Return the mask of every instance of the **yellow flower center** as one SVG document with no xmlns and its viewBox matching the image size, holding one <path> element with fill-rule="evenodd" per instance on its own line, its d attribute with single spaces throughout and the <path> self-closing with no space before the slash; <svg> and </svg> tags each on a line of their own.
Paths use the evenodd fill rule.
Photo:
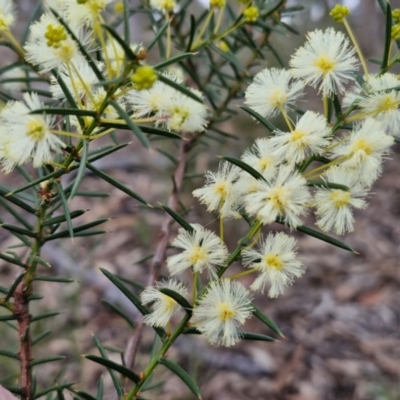
<svg viewBox="0 0 400 400">
<path fill-rule="evenodd" d="M 329 197 L 332 202 L 336 208 L 341 208 L 348 205 L 349 204 L 351 200 L 351 196 L 350 192 L 341 190 L 339 189 L 335 189 L 333 190 L 332 190 Z"/>
<path fill-rule="evenodd" d="M 264 158 L 260 158 L 258 161 L 259 168 L 263 171 L 272 165 L 273 165 L 273 160 L 271 158 L 263 157 Z"/>
<path fill-rule="evenodd" d="M 282 270 L 282 269 L 284 265 L 283 260 L 278 255 L 274 254 L 267 254 L 265 257 L 265 262 L 269 268 L 272 268 L 278 270 Z"/>
<path fill-rule="evenodd" d="M 215 184 L 214 189 L 215 193 L 221 196 L 222 202 L 227 196 L 227 183 L 225 182 L 219 182 Z"/>
<path fill-rule="evenodd" d="M 324 76 L 330 73 L 335 68 L 336 62 L 326 55 L 322 55 L 316 59 L 313 65 L 320 69 L 322 73 Z"/>
<path fill-rule="evenodd" d="M 9 26 L 7 19 L 4 14 L 3 14 L 0 9 L 0 31 L 8 30 Z"/>
<path fill-rule="evenodd" d="M 197 246 L 192 250 L 192 253 L 189 260 L 192 265 L 193 265 L 199 262 L 203 262 L 207 260 L 207 254 L 205 250 L 201 247 Z"/>
<path fill-rule="evenodd" d="M 162 295 L 162 300 L 163 308 L 164 312 L 172 312 L 176 305 L 177 304 L 175 300 L 170 297 L 166 295 Z"/>
<path fill-rule="evenodd" d="M 364 152 L 367 155 L 371 155 L 373 151 L 373 149 L 371 145 L 364 139 L 358 139 L 353 145 L 353 152 L 360 151 Z"/>
<path fill-rule="evenodd" d="M 67 39 L 67 34 L 65 28 L 61 25 L 56 26 L 51 24 L 49 24 L 46 31 L 45 35 L 44 35 L 47 40 L 46 44 L 49 47 L 59 48 L 61 44 L 61 42 Z"/>
<path fill-rule="evenodd" d="M 298 142 L 297 144 L 304 145 L 303 140 L 305 138 L 306 134 L 304 131 L 296 130 L 295 130 L 291 133 L 290 140 L 291 143 Z"/>
<path fill-rule="evenodd" d="M 222 302 L 216 305 L 219 310 L 219 319 L 223 321 L 224 322 L 231 320 L 235 315 L 236 313 L 234 309 L 229 304 L 225 302 Z"/>
<path fill-rule="evenodd" d="M 44 138 L 45 134 L 45 126 L 43 122 L 38 120 L 33 120 L 29 121 L 26 127 L 26 132 L 27 136 L 38 142 L 42 140 Z"/>
<path fill-rule="evenodd" d="M 61 42 L 56 48 L 57 50 L 56 52 L 58 57 L 62 59 L 65 62 L 70 62 L 73 57 L 75 56 L 77 48 L 76 47 L 74 42 L 72 41 L 63 41 L 65 42 Z"/>
<path fill-rule="evenodd" d="M 172 109 L 172 115 L 169 122 L 171 130 L 176 130 L 178 131 L 182 129 L 182 126 L 186 120 L 189 116 L 189 112 L 187 110 L 176 107 Z"/>
<path fill-rule="evenodd" d="M 397 109 L 398 103 L 391 98 L 393 97 L 389 94 L 385 96 L 384 96 L 381 101 L 378 107 L 376 115 L 377 114 L 380 114 L 378 113 L 388 111 L 390 110 Z"/>
<path fill-rule="evenodd" d="M 282 187 L 274 187 L 276 188 L 272 188 L 266 200 L 269 200 L 272 204 L 275 210 L 277 210 L 279 213 L 283 213 L 287 205 L 288 201 L 287 196 L 288 198 L 288 194 L 286 189 Z"/>
<path fill-rule="evenodd" d="M 271 91 L 270 96 L 270 102 L 273 106 L 277 107 L 281 107 L 285 104 L 287 100 L 287 96 L 286 93 L 278 89 L 275 89 Z"/>
</svg>

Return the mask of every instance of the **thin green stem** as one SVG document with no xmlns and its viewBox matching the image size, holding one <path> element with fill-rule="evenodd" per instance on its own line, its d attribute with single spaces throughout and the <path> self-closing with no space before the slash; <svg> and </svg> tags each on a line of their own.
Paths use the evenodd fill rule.
<svg viewBox="0 0 400 400">
<path fill-rule="evenodd" d="M 194 41 L 192 46 L 191 51 L 193 51 L 193 49 L 201 40 L 201 39 L 205 32 L 209 24 L 214 13 L 214 9 L 212 8 L 211 8 L 208 13 L 196 39 Z"/>
<path fill-rule="evenodd" d="M 282 106 L 277 107 L 279 108 L 286 123 L 291 133 L 293 130 L 293 126 L 285 110 Z"/>
<path fill-rule="evenodd" d="M 199 275 L 198 271 L 195 271 L 193 275 L 193 279 L 192 296 L 192 302 L 194 306 L 197 296 L 197 282 Z"/>
<path fill-rule="evenodd" d="M 239 278 L 253 273 L 258 271 L 258 269 L 257 268 L 253 268 L 248 270 L 226 277 L 231 280 Z"/>
<path fill-rule="evenodd" d="M 136 398 L 138 394 L 149 379 L 159 362 L 160 358 L 164 357 L 168 350 L 175 341 L 180 335 L 186 327 L 190 319 L 190 317 L 187 313 L 178 326 L 168 339 L 164 343 L 162 347 L 152 359 L 145 369 L 141 375 L 143 376 L 141 382 L 136 385 L 129 393 L 125 395 L 124 400 L 132 400 Z"/>
<path fill-rule="evenodd" d="M 221 25 L 225 9 L 225 5 L 222 7 L 221 7 L 218 13 L 217 23 L 216 24 L 213 33 L 214 35 L 218 35 L 217 34 Z"/>
<path fill-rule="evenodd" d="M 349 24 L 345 18 L 343 21 L 344 25 L 353 44 L 359 57 L 365 76 L 368 77 L 369 75 L 368 70 L 365 59 L 360 48 L 358 43 Z"/>
<path fill-rule="evenodd" d="M 172 44 L 171 35 L 171 22 L 169 18 L 168 14 L 166 14 L 166 22 L 168 23 L 167 30 L 167 37 L 166 54 L 166 58 L 164 59 L 168 60 L 170 58 L 171 54 L 171 48 Z"/>
</svg>

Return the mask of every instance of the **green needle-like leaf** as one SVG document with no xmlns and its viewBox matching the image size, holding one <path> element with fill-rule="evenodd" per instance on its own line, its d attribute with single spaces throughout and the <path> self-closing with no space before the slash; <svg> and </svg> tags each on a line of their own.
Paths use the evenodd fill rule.
<svg viewBox="0 0 400 400">
<path fill-rule="evenodd" d="M 164 23 L 158 31 L 154 38 L 152 40 L 147 47 L 147 51 L 150 51 L 155 44 L 159 42 L 162 42 L 162 39 L 165 32 L 168 27 L 169 23 L 169 21 L 165 23 Z"/>
<path fill-rule="evenodd" d="M 160 203 L 160 206 L 177 222 L 187 231 L 191 233 L 195 230 L 194 229 L 187 221 L 174 211 L 167 206 L 164 205 Z"/>
<path fill-rule="evenodd" d="M 123 108 L 115 101 L 111 99 L 110 103 L 112 106 L 116 111 L 121 119 L 123 119 L 131 130 L 137 137 L 142 144 L 142 145 L 148 149 L 151 148 L 150 143 L 146 137 L 140 129 L 138 125 L 133 122 L 133 121 Z"/>
<path fill-rule="evenodd" d="M 264 126 L 272 133 L 274 133 L 277 129 L 276 127 L 264 118 L 258 113 L 250 108 L 249 108 L 245 106 L 240 106 L 241 110 L 242 109 L 254 118 Z"/>
<path fill-rule="evenodd" d="M 157 69 L 162 69 L 168 66 L 179 62 L 183 60 L 196 54 L 197 53 L 187 52 L 170 58 L 167 60 L 161 62 L 153 66 L 153 68 Z"/>
<path fill-rule="evenodd" d="M 65 388 L 69 388 L 71 387 L 76 383 L 64 383 L 66 384 L 55 385 L 43 390 L 42 391 L 37 393 L 34 395 L 34 399 L 40 398 L 41 397 L 45 395 L 54 391 L 61 390 Z"/>
<path fill-rule="evenodd" d="M 50 108 L 43 108 L 34 110 L 29 113 L 30 114 L 40 114 L 61 115 L 65 115 L 86 116 L 94 117 L 98 116 L 96 111 L 80 109 L 68 108 L 52 108 L 48 107 Z"/>
<path fill-rule="evenodd" d="M 202 104 L 204 103 L 202 99 L 200 98 L 189 89 L 181 85 L 170 79 L 161 73 L 159 73 L 158 76 L 159 80 L 179 91 L 185 95 L 189 97 Z"/>
<path fill-rule="evenodd" d="M 112 303 L 107 300 L 103 299 L 102 302 L 102 303 L 106 305 L 115 313 L 120 316 L 133 328 L 135 327 L 135 324 L 128 315 L 128 314 L 124 312 L 121 308 Z"/>
<path fill-rule="evenodd" d="M 11 286 L 5 298 L 6 303 L 13 295 L 17 287 L 24 277 L 25 275 L 25 273 L 22 273 L 17 277 Z"/>
<path fill-rule="evenodd" d="M 22 262 L 21 261 L 9 256 L 4 254 L 5 253 L 0 253 L 0 259 L 4 259 L 3 260 L 21 267 L 25 269 L 27 268 L 27 265 L 26 265 Z"/>
<path fill-rule="evenodd" d="M 64 210 L 64 214 L 66 217 L 66 221 L 70 238 L 73 239 L 74 235 L 74 229 L 72 223 L 68 205 L 67 201 L 62 185 L 56 181 L 55 180 L 55 185 L 57 186 L 61 201 Z"/>
<path fill-rule="evenodd" d="M 358 254 L 356 251 L 346 244 L 321 232 L 315 230 L 311 228 L 304 226 L 297 226 L 296 229 L 298 231 L 306 234 L 313 237 L 331 244 L 335 246 L 352 252 L 356 254 Z M 285 225 L 283 219 L 277 218 L 275 222 Z"/>
<path fill-rule="evenodd" d="M 39 321 L 39 320 L 51 317 L 56 316 L 60 314 L 59 312 L 50 312 L 46 313 L 40 314 L 31 318 L 31 322 Z"/>
<path fill-rule="evenodd" d="M 386 19 L 385 40 L 384 50 L 383 54 L 381 68 L 381 72 L 386 71 L 388 66 L 388 62 L 390 57 L 390 46 L 392 39 L 391 35 L 392 25 L 392 16 L 391 7 L 389 2 L 386 2 Z"/>
<path fill-rule="evenodd" d="M 10 358 L 17 360 L 21 359 L 20 358 L 18 354 L 18 353 L 0 349 L 0 356 L 2 356 Z"/>
<path fill-rule="evenodd" d="M 34 366 L 46 363 L 51 362 L 62 360 L 66 358 L 65 356 L 52 356 L 54 357 L 49 357 L 37 359 L 32 360 L 29 365 L 31 367 L 35 367 Z"/>
<path fill-rule="evenodd" d="M 246 163 L 238 159 L 232 157 L 226 156 L 222 156 L 221 158 L 237 166 L 243 170 L 248 173 L 256 179 L 259 180 L 264 180 L 265 182 L 265 178 L 262 175 L 262 174 L 257 171 L 249 165 Z"/>
<path fill-rule="evenodd" d="M 95 400 L 97 399 L 88 393 L 83 391 L 78 391 L 72 390 L 73 393 L 77 395 L 81 398 L 85 400 Z"/>
<path fill-rule="evenodd" d="M 186 48 L 186 52 L 190 52 L 193 42 L 196 31 L 196 20 L 195 18 L 191 13 L 190 18 L 190 30 L 188 43 Z"/>
<path fill-rule="evenodd" d="M 38 237 L 36 233 L 26 229 L 22 228 L 9 224 L 0 224 L 0 227 L 11 232 L 30 237 L 34 238 Z"/>
<path fill-rule="evenodd" d="M 44 220 L 42 224 L 44 226 L 50 226 L 58 224 L 66 221 L 66 217 L 65 215 L 61 215 L 55 217 Z M 73 219 L 78 217 L 82 215 L 88 211 L 89 210 L 78 210 L 70 212 L 70 218 Z"/>
<path fill-rule="evenodd" d="M 193 379 L 184 369 L 174 362 L 164 357 L 161 357 L 158 362 L 166 367 L 182 380 L 197 398 L 201 400 L 202 398 L 200 390 L 197 385 Z"/>
<path fill-rule="evenodd" d="M 129 60 L 134 61 L 138 58 L 137 57 L 125 40 L 111 27 L 107 25 L 103 24 L 102 26 L 109 32 L 122 48 L 124 50 L 126 58 Z"/>
<path fill-rule="evenodd" d="M 79 166 L 76 178 L 75 178 L 73 186 L 69 195 L 69 200 L 72 200 L 75 196 L 85 175 L 85 172 L 88 159 L 89 151 L 89 141 L 85 139 L 82 139 L 82 153 L 81 151 Z"/>
<path fill-rule="evenodd" d="M 266 315 L 263 312 L 253 305 L 253 312 L 252 310 L 253 315 L 267 326 L 274 332 L 278 334 L 279 336 L 284 337 L 284 336 L 278 326 Z"/>
<path fill-rule="evenodd" d="M 144 204 L 147 206 L 151 207 L 152 206 L 148 203 L 140 196 L 124 185 L 115 179 L 103 172 L 98 169 L 89 163 L 86 167 L 90 170 L 95 174 L 104 180 L 117 188 L 127 194 L 131 197 Z"/>
<path fill-rule="evenodd" d="M 159 291 L 164 294 L 176 301 L 190 316 L 192 313 L 192 305 L 182 296 L 178 293 L 170 289 L 166 288 L 160 288 Z"/>
<path fill-rule="evenodd" d="M 46 330 L 40 334 L 35 338 L 32 341 L 32 346 L 36 344 L 51 334 L 53 332 L 50 330 Z"/>
<path fill-rule="evenodd" d="M 85 355 L 84 357 L 92 361 L 100 364 L 105 366 L 109 369 L 111 369 L 120 373 L 125 377 L 136 383 L 140 383 L 140 377 L 132 371 L 124 366 L 116 363 L 108 359 L 100 357 L 93 355 Z"/>
<path fill-rule="evenodd" d="M 121 398 L 122 398 L 124 391 L 123 387 L 116 373 L 113 369 L 109 368 L 108 367 L 108 371 L 110 375 L 113 382 L 115 388 L 117 392 L 119 400 Z M 101 342 L 97 336 L 93 335 L 93 338 L 96 345 L 100 353 L 102 359 L 108 359 L 108 357 L 105 349 Z"/>
<path fill-rule="evenodd" d="M 4 198 L 8 201 L 19 207 L 32 214 L 36 214 L 36 209 L 35 209 L 24 202 L 12 192 L 11 194 L 9 190 L 5 188 L 0 186 L 0 196 Z"/>
</svg>

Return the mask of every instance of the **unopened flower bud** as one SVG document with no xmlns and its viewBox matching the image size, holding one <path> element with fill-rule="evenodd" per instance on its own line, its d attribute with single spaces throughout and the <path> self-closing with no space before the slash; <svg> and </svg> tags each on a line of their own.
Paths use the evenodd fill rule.
<svg viewBox="0 0 400 400">
<path fill-rule="evenodd" d="M 343 23 L 344 18 L 350 14 L 350 11 L 348 7 L 343 5 L 337 4 L 331 11 L 329 15 L 337 22 L 339 23 Z"/>
<path fill-rule="evenodd" d="M 137 90 L 150 89 L 156 81 L 158 78 L 157 72 L 151 67 L 149 66 L 142 66 L 137 68 L 134 74 L 130 77 L 131 82 L 135 85 L 135 89 Z"/>
<path fill-rule="evenodd" d="M 248 22 L 256 22 L 259 16 L 259 11 L 257 7 L 253 6 L 251 6 L 246 9 L 243 14 L 244 14 L 245 20 Z"/>
</svg>

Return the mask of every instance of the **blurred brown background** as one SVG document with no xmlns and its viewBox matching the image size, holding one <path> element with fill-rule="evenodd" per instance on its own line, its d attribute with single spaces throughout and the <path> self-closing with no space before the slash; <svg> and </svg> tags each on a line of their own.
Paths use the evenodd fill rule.
<svg viewBox="0 0 400 400">
<path fill-rule="evenodd" d="M 341 239 L 360 252 L 358 256 L 303 235 L 296 234 L 299 240 L 299 256 L 308 267 L 307 273 L 281 296 L 272 300 L 260 294 L 255 301 L 280 327 L 288 339 L 275 343 L 242 342 L 233 348 L 212 348 L 200 337 L 182 337 L 168 354 L 197 378 L 205 400 L 338 400 L 400 400 L 400 222 L 400 150 L 395 149 L 391 158 L 385 162 L 383 175 L 373 187 L 369 208 L 355 213 L 355 231 Z M 71 204 L 71 209 L 90 209 L 77 223 L 83 223 L 109 216 L 114 217 L 105 224 L 106 235 L 87 238 L 66 239 L 49 243 L 44 248 L 43 257 L 53 265 L 51 270 L 42 269 L 41 274 L 52 274 L 72 277 L 77 281 L 70 284 L 38 284 L 36 291 L 44 295 L 44 300 L 33 303 L 33 313 L 60 310 L 60 316 L 34 323 L 33 328 L 35 335 L 48 328 L 54 333 L 35 349 L 35 357 L 62 354 L 67 357 L 62 374 L 60 361 L 37 369 L 38 384 L 43 388 L 63 379 L 78 382 L 76 386 L 93 393 L 100 377 L 104 375 L 106 391 L 105 399 L 113 399 L 112 384 L 104 368 L 82 358 L 80 354 L 97 353 L 91 335 L 92 331 L 107 345 L 123 350 L 133 330 L 100 301 L 104 298 L 122 307 L 135 319 L 140 318 L 125 297 L 107 281 L 99 271 L 100 267 L 141 282 L 146 282 L 148 264 L 134 264 L 138 260 L 153 252 L 164 213 L 140 208 L 136 202 L 90 174 L 84 181 L 82 189 L 108 191 L 108 198 L 76 198 Z M 108 157 L 98 163 L 98 167 L 125 183 L 152 203 L 166 202 L 170 191 L 170 177 L 174 164 L 155 150 L 149 153 L 135 142 L 115 157 Z M 303 4 L 306 9 L 286 21 L 302 32 L 300 36 L 273 33 L 272 39 L 286 62 L 295 48 L 303 43 L 305 31 L 336 25 L 326 17 L 336 1 L 288 1 L 287 5 Z M 384 24 L 382 14 L 375 0 L 346 1 L 352 8 L 351 24 L 367 58 L 381 55 L 384 35 Z M 217 165 L 216 154 L 239 155 L 257 137 L 266 134 L 247 115 L 225 124 L 224 129 L 239 136 L 241 140 L 228 142 L 223 146 L 216 142 L 210 142 L 210 148 L 199 156 L 191 166 L 191 171 L 202 172 Z M 160 367 L 156 375 L 166 382 L 163 388 L 142 395 L 151 399 L 168 400 L 188 400 L 194 398 L 181 381 Z M 202 185 L 202 177 L 185 180 L 183 203 L 194 207 L 186 219 L 215 227 L 213 217 L 189 197 L 191 190 Z M 13 385 L 19 367 L 16 362 L 0 356 L 0 382 Z M 152 329 L 146 329 L 135 370 L 139 371 L 146 365 L 153 338 Z M 17 30 L 23 31 L 35 1 L 18 0 L 20 15 Z M 10 349 L 16 346 L 14 332 L 2 322 L 0 328 L 0 347 Z M 0 285 L 7 286 L 18 274 L 17 268 L 0 261 Z M 245 224 L 229 224 L 228 246 L 232 249 L 245 228 Z M 137 31 L 133 41 L 145 43 L 151 36 L 144 24 L 138 25 L 136 19 L 132 24 Z M 301 104 L 302 108 L 318 110 L 321 106 L 311 90 L 309 100 Z M 16 187 L 22 182 L 17 175 L 0 176 L 2 183 Z M 246 330 L 270 334 L 259 322 L 251 320 Z M 0 229 L 0 249 L 16 242 Z M 0 48 L 2 66 L 12 61 L 10 52 Z M 171 149 L 170 144 L 155 142 L 155 148 Z M 119 133 L 121 142 L 133 139 L 128 133 Z M 120 363 L 120 354 L 110 351 L 110 358 Z M 0 209 L 7 223 L 13 219 Z M 400 7 L 400 1 L 392 1 L 392 7 Z M 269 65 L 275 65 L 271 56 Z"/>
</svg>

